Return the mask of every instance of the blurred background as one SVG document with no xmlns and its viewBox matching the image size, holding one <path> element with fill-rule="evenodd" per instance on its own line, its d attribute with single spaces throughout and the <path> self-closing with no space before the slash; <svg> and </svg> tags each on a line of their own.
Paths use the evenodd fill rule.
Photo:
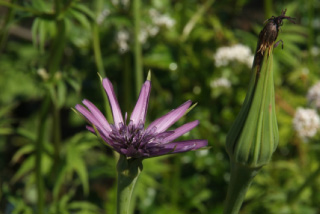
<svg viewBox="0 0 320 214">
<path fill-rule="evenodd" d="M 110 79 L 114 86 L 122 110 L 130 115 L 148 71 L 152 70 L 152 88 L 147 119 L 147 124 L 189 99 L 199 104 L 190 113 L 175 124 L 173 128 L 198 118 L 201 125 L 180 139 L 208 139 L 210 149 L 144 160 L 144 169 L 135 188 L 132 214 L 153 214 L 222 213 L 229 177 L 229 159 L 225 151 L 225 138 L 245 98 L 258 36 L 266 19 L 280 14 L 287 7 L 287 16 L 295 17 L 296 25 L 285 20 L 278 38 L 283 40 L 284 48 L 278 46 L 274 51 L 274 67 L 276 106 L 280 137 L 279 145 L 273 156 L 273 160 L 257 175 L 247 194 L 241 213 L 313 214 L 320 213 L 320 148 L 319 121 L 320 95 L 319 71 L 320 39 L 320 0 L 285 0 L 279 1 L 227 0 L 223 1 L 211 0 L 152 0 L 148 1 L 138 0 L 0 0 L 0 209 L 0 213 L 39 213 L 39 203 L 44 205 L 44 213 L 92 213 L 111 214 L 115 213 L 116 162 L 112 151 L 85 129 L 85 121 L 70 109 L 85 98 L 90 100 L 104 112 L 111 122 L 105 94 L 101 87 L 99 75 Z"/>
</svg>

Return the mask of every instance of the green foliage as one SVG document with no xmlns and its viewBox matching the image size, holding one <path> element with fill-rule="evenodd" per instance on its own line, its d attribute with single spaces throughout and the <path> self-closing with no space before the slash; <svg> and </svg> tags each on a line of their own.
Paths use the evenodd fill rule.
<svg viewBox="0 0 320 214">
<path fill-rule="evenodd" d="M 319 180 L 317 176 L 292 200 L 298 189 L 319 169 L 319 133 L 312 138 L 300 139 L 292 125 L 295 109 L 300 106 L 308 107 L 306 95 L 310 87 L 319 81 L 319 18 L 319 0 L 307 2 L 301 0 L 277 2 L 265 1 L 265 6 L 257 6 L 252 0 L 230 1 L 184 1 L 154 0 L 143 2 L 141 9 L 141 42 L 144 79 L 148 71 L 152 70 L 152 89 L 147 119 L 147 124 L 189 99 L 199 104 L 177 123 L 176 127 L 186 122 L 198 119 L 201 125 L 180 139 L 208 139 L 210 149 L 152 159 L 143 161 L 144 168 L 137 183 L 132 213 L 146 214 L 151 213 L 221 213 L 229 180 L 229 161 L 225 149 L 226 136 L 242 105 L 250 79 L 250 65 L 236 60 L 230 60 L 226 65 L 218 66 L 214 57 L 219 48 L 239 44 L 247 45 L 253 54 L 256 47 L 257 38 L 264 21 L 270 16 L 265 14 L 278 15 L 282 9 L 287 8 L 288 15 L 296 18 L 296 25 L 285 20 L 278 38 L 284 41 L 284 49 L 280 45 L 274 49 L 274 65 L 276 112 L 279 129 L 279 145 L 270 162 L 256 177 L 248 193 L 241 213 L 319 213 Z M 108 115 L 107 101 L 101 88 L 97 72 L 108 77 L 113 82 L 121 108 L 130 114 L 137 98 L 135 94 L 136 88 L 134 70 L 134 30 L 132 1 L 110 1 L 102 0 L 88 1 L 18 0 L 9 2 L 0 0 L 0 92 L 0 213 L 36 213 L 38 206 L 37 195 L 39 172 L 43 182 L 43 196 L 44 213 L 115 213 L 116 188 L 115 155 L 92 134 L 86 130 L 84 121 L 70 110 L 84 98 L 89 99 Z M 36 170 L 36 154 L 40 151 L 41 170 Z M 51 101 L 46 113 L 41 106 L 45 100 Z M 230 85 L 216 85 L 216 80 L 226 79 Z M 36 147 L 40 138 L 43 148 Z"/>
</svg>

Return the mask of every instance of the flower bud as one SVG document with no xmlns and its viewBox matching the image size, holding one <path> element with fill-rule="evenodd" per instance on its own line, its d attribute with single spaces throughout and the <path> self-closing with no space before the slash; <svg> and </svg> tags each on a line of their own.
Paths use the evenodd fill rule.
<svg viewBox="0 0 320 214">
<path fill-rule="evenodd" d="M 259 168 L 268 163 L 278 144 L 279 138 L 278 129 L 275 111 L 274 85 L 273 74 L 273 46 L 271 46 L 263 52 L 256 51 L 255 60 L 253 66 L 248 92 L 241 110 L 230 130 L 227 137 L 226 149 L 232 162 L 253 168 Z"/>
</svg>

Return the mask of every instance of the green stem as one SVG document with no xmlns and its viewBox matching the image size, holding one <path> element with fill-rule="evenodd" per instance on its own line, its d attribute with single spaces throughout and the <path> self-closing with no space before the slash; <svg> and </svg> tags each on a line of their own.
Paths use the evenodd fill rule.
<svg viewBox="0 0 320 214">
<path fill-rule="evenodd" d="M 315 41 L 315 39 L 314 34 L 315 36 L 313 24 L 314 16 L 314 9 L 315 11 L 314 4 L 314 0 L 310 0 L 309 2 L 308 0 L 308 41 L 307 39 L 308 50 L 309 56 L 312 56 L 311 50 L 314 45 Z M 309 69 L 313 70 L 317 69 L 317 67 L 316 63 L 314 59 L 316 58 L 312 57 L 308 57 L 308 61 Z"/>
<path fill-rule="evenodd" d="M 267 19 L 271 17 L 272 15 L 272 0 L 264 0 L 264 4 L 265 18 Z"/>
<path fill-rule="evenodd" d="M 61 10 L 61 0 L 54 0 L 55 9 L 55 13 L 58 14 L 60 14 Z"/>
<path fill-rule="evenodd" d="M 55 39 L 54 37 L 54 41 L 51 47 L 49 60 L 48 61 L 48 70 L 52 78 L 57 71 L 58 71 L 59 67 L 62 57 L 65 45 L 66 37 L 65 21 L 63 20 L 56 20 L 56 30 L 57 28 Z"/>
<path fill-rule="evenodd" d="M 132 93 L 130 93 L 132 88 L 131 81 L 131 64 L 130 55 L 126 53 L 125 53 L 123 57 L 124 57 L 124 61 L 123 63 L 124 67 L 123 83 L 123 91 L 127 93 L 124 93 L 123 96 L 123 102 L 124 106 L 123 110 L 126 112 L 130 112 L 130 108 Z"/>
<path fill-rule="evenodd" d="M 140 88 L 143 83 L 143 74 L 142 57 L 142 53 L 141 44 L 139 40 L 140 30 L 140 12 L 141 14 L 140 8 L 141 4 L 141 0 L 134 0 L 133 3 L 134 26 L 134 53 L 135 67 L 136 87 L 136 93 L 137 97 L 139 96 Z"/>
<path fill-rule="evenodd" d="M 48 63 L 48 70 L 52 78 L 54 78 L 55 74 L 59 69 L 65 45 L 66 37 L 65 24 L 64 20 L 56 20 L 56 27 L 57 31 L 55 36 L 54 41 L 51 47 L 49 60 Z M 52 111 L 53 125 L 53 135 L 54 155 L 55 159 L 54 163 L 54 171 L 56 171 L 60 160 L 60 143 L 61 139 L 60 120 L 60 110 L 58 102 L 58 93 L 56 93 L 54 86 L 52 89 L 52 99 L 53 107 Z"/>
<path fill-rule="evenodd" d="M 312 173 L 298 189 L 290 195 L 289 196 L 289 202 L 291 202 L 291 203 L 295 201 L 300 195 L 303 191 L 304 189 L 313 184 L 315 180 L 319 177 L 320 173 L 320 165 L 317 170 Z"/>
<path fill-rule="evenodd" d="M 125 155 L 120 155 L 120 157 L 117 166 L 118 177 L 117 196 L 117 214 L 129 214 L 130 208 L 130 203 L 133 190 L 138 177 L 142 170 L 142 160 L 140 159 L 127 159 Z"/>
<path fill-rule="evenodd" d="M 255 168 L 253 169 L 234 162 L 235 161 L 231 161 L 231 174 L 230 181 L 228 189 L 227 197 L 225 205 L 224 214 L 238 214 L 244 199 L 247 191 L 250 186 L 253 179 L 258 172 L 260 168 Z"/>
<path fill-rule="evenodd" d="M 197 11 L 188 22 L 183 29 L 180 42 L 185 42 L 188 38 L 191 32 L 200 19 L 201 18 L 203 17 L 206 11 L 210 9 L 211 5 L 213 4 L 215 0 L 209 0 L 205 2 Z"/>
<path fill-rule="evenodd" d="M 99 28 L 97 24 L 98 23 L 93 23 L 92 28 L 93 47 L 95 63 L 97 67 L 98 72 L 102 75 L 103 78 L 106 77 L 106 72 L 105 72 L 103 63 L 100 45 L 100 43 Z M 102 92 L 105 105 L 105 109 L 107 116 L 107 120 L 110 122 L 114 121 L 113 120 L 111 109 L 108 103 L 108 99 L 106 95 L 102 86 L 101 87 L 101 92 Z"/>
<path fill-rule="evenodd" d="M 171 195 L 171 204 L 175 206 L 177 206 L 179 201 L 180 195 L 181 192 L 179 191 L 181 186 L 179 185 L 181 181 L 180 179 L 181 173 L 181 161 L 178 156 L 174 157 L 174 163 L 172 175 L 171 180 L 172 178 Z"/>
<path fill-rule="evenodd" d="M 36 142 L 36 149 L 35 168 L 35 172 L 37 192 L 37 209 L 39 214 L 45 213 L 44 212 L 44 186 L 42 172 L 41 168 L 42 162 L 42 155 L 44 148 L 43 144 L 44 140 L 45 132 L 45 122 L 47 117 L 50 104 L 50 99 L 48 95 L 43 102 L 41 108 L 39 121 L 38 128 L 38 132 Z"/>
<path fill-rule="evenodd" d="M 97 68 L 99 73 L 104 77 L 106 76 L 106 72 L 105 72 L 103 63 L 102 58 L 101 50 L 100 48 L 100 44 L 99 29 L 97 24 L 95 23 L 93 23 L 92 27 L 93 45 L 94 55 Z"/>
<path fill-rule="evenodd" d="M 3 26 L 1 26 L 0 35 L 0 53 L 1 53 L 5 45 L 6 41 L 8 37 L 8 32 L 10 23 L 14 16 L 15 9 L 11 7 L 10 7 L 7 12 L 5 17 Z M 15 3 L 16 0 L 11 1 L 14 3 Z"/>
<path fill-rule="evenodd" d="M 60 109 L 57 103 L 54 103 L 53 106 L 53 133 L 54 151 L 55 149 L 54 154 L 55 164 L 54 169 L 56 173 L 60 160 L 60 156 L 61 138 L 60 121 Z"/>
</svg>

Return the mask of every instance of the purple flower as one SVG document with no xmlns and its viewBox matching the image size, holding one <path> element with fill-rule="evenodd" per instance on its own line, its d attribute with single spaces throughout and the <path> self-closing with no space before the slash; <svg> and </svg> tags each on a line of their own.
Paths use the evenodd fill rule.
<svg viewBox="0 0 320 214">
<path fill-rule="evenodd" d="M 119 153 L 131 158 L 146 158 L 164 155 L 171 153 L 179 153 L 198 149 L 207 145 L 207 140 L 191 140 L 172 142 L 177 138 L 191 130 L 199 124 L 198 120 L 185 124 L 172 131 L 166 131 L 169 127 L 182 117 L 191 105 L 191 101 L 186 102 L 180 106 L 154 121 L 145 129 L 145 122 L 151 87 L 151 81 L 147 80 L 143 85 L 136 105 L 131 115 L 129 124 L 126 126 L 127 117 L 126 113 L 124 121 L 112 84 L 106 77 L 102 82 L 104 88 L 107 94 L 112 111 L 114 122 L 114 124 L 110 124 L 96 106 L 86 99 L 82 102 L 84 106 L 78 104 L 75 106 L 76 110 L 82 114 L 87 120 L 90 125 L 86 128 L 93 133 L 100 135 L 103 140 L 111 147 Z"/>
</svg>

